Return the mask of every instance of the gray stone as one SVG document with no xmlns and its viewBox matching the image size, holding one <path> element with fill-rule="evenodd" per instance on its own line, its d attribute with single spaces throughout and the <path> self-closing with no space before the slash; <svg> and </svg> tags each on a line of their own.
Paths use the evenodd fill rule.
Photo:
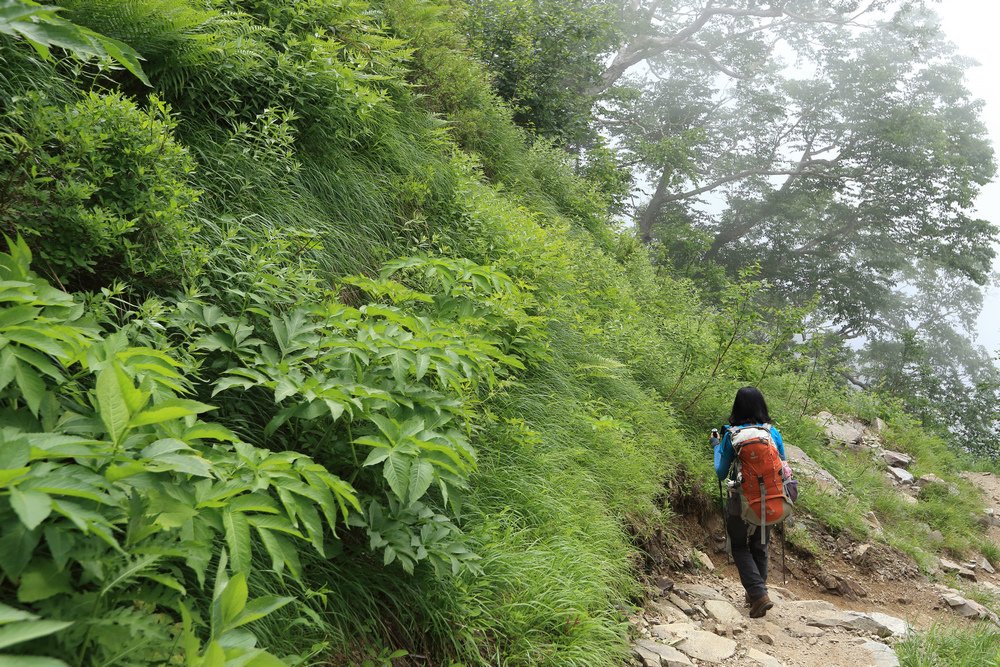
<svg viewBox="0 0 1000 667">
<path fill-rule="evenodd" d="M 885 422 L 880 418 L 875 418 L 871 425 L 872 430 L 876 433 L 881 434 L 887 430 L 887 426 Z"/>
<path fill-rule="evenodd" d="M 763 667 L 784 667 L 784 663 L 769 655 L 753 648 L 747 648 L 747 657 Z"/>
<path fill-rule="evenodd" d="M 915 497 L 904 492 L 899 494 L 899 498 L 904 504 L 911 505 L 917 505 L 919 501 Z"/>
<path fill-rule="evenodd" d="M 721 663 L 730 657 L 736 652 L 737 644 L 734 640 L 719 636 L 712 633 L 701 631 L 696 631 L 687 638 L 677 644 L 676 648 L 691 658 L 711 663 Z"/>
<path fill-rule="evenodd" d="M 978 568 L 990 574 L 996 574 L 996 571 L 989 561 L 989 560 L 984 557 L 980 557 L 977 562 Z"/>
<path fill-rule="evenodd" d="M 661 600 L 647 603 L 647 609 L 661 620 L 669 623 L 678 622 L 687 622 L 687 617 L 680 609 L 666 601 Z"/>
<path fill-rule="evenodd" d="M 895 652 L 892 648 L 883 643 L 875 641 L 867 641 L 861 646 L 870 653 L 872 657 L 872 661 L 866 664 L 872 667 L 899 667 L 900 664 Z"/>
<path fill-rule="evenodd" d="M 956 591 L 952 590 L 941 595 L 943 601 L 947 603 L 953 611 L 966 618 L 974 618 L 984 620 L 990 620 L 1000 626 L 1000 618 L 993 612 L 976 601 L 967 599 L 962 596 Z"/>
<path fill-rule="evenodd" d="M 837 417 L 828 412 L 821 412 L 813 418 L 824 429 L 827 439 L 833 443 L 852 447 L 858 444 L 864 435 L 866 428 L 864 424 L 856 420 Z"/>
<path fill-rule="evenodd" d="M 844 487 L 833 475 L 824 469 L 800 448 L 793 445 L 785 444 L 786 455 L 792 468 L 795 473 L 813 480 L 821 491 L 839 496 L 844 493 Z"/>
<path fill-rule="evenodd" d="M 940 568 L 946 572 L 956 573 L 961 577 L 975 581 L 976 581 L 976 576 L 974 571 L 964 566 L 944 558 L 940 558 L 939 560 Z"/>
<path fill-rule="evenodd" d="M 661 644 L 657 642 L 649 640 L 641 640 L 633 646 L 633 650 L 638 654 L 640 650 L 646 658 L 639 658 L 652 661 L 644 663 L 644 667 L 649 667 L 650 665 L 662 667 L 688 667 L 694 664 L 682 653 L 672 646 Z"/>
<path fill-rule="evenodd" d="M 691 600 L 699 599 L 704 600 L 721 600 L 725 601 L 726 599 L 719 591 L 711 587 L 704 585 L 695 583 L 675 584 L 675 590 Z"/>
<path fill-rule="evenodd" d="M 639 644 L 637 643 L 632 646 L 633 654 L 639 662 L 642 667 L 661 667 L 661 663 L 660 656 L 656 653 L 648 650 Z"/>
<path fill-rule="evenodd" d="M 709 571 L 714 571 L 715 568 L 714 564 L 708 555 L 699 550 L 695 549 L 693 552 L 693 560 L 702 567 Z"/>
<path fill-rule="evenodd" d="M 732 625 L 744 625 L 745 619 L 735 607 L 727 601 L 713 600 L 707 600 L 704 605 L 706 610 L 709 615 L 721 624 Z"/>
<path fill-rule="evenodd" d="M 879 612 L 850 612 L 865 616 L 877 623 L 887 630 L 893 638 L 904 638 L 910 634 L 911 628 L 908 622 L 903 619 Z"/>
<path fill-rule="evenodd" d="M 907 468 L 912 464 L 913 459 L 910 455 L 890 450 L 883 450 L 881 453 L 882 458 L 888 466 L 903 469 Z"/>
<path fill-rule="evenodd" d="M 769 645 L 773 645 L 775 641 L 773 636 L 769 633 L 765 632 L 758 632 L 756 636 L 763 643 Z"/>
<path fill-rule="evenodd" d="M 682 598 L 673 592 L 670 592 L 666 595 L 669 602 L 686 614 L 690 615 L 694 614 L 694 609 Z"/>
<path fill-rule="evenodd" d="M 912 484 L 915 479 L 911 473 L 904 469 L 890 466 L 889 469 L 890 473 L 896 481 L 902 484 Z"/>
<path fill-rule="evenodd" d="M 660 624 L 652 626 L 651 633 L 655 638 L 667 640 L 674 640 L 687 637 L 698 629 L 694 624 L 687 622 L 679 622 L 677 623 Z"/>
<path fill-rule="evenodd" d="M 901 619 L 875 612 L 869 613 L 846 611 L 824 611 L 815 613 L 805 619 L 807 624 L 814 627 L 827 628 L 842 628 L 879 636 L 883 638 L 893 636 L 903 637 L 909 633 L 909 625 Z"/>
</svg>

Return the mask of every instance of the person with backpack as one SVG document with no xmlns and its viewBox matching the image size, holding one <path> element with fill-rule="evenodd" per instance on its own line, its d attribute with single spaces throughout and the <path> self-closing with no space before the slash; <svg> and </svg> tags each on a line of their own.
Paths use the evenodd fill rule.
<svg viewBox="0 0 1000 667">
<path fill-rule="evenodd" d="M 791 513 L 790 489 L 785 486 L 791 482 L 791 472 L 787 465 L 782 436 L 772 423 L 764 397 L 759 389 L 747 386 L 738 390 L 727 425 L 723 429 L 721 441 L 713 429 L 714 463 L 719 481 L 725 480 L 729 491 L 725 509 L 726 526 L 733 559 L 738 570 L 752 618 L 763 617 L 773 604 L 769 597 L 766 585 L 768 566 L 767 542 L 772 526 L 784 520 Z"/>
</svg>

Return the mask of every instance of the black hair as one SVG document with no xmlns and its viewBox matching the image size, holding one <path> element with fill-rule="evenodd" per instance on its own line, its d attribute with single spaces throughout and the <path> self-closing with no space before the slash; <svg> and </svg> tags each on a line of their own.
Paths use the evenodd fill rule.
<svg viewBox="0 0 1000 667">
<path fill-rule="evenodd" d="M 738 390 L 733 405 L 731 414 L 729 418 L 729 423 L 734 426 L 750 424 L 758 424 L 771 423 L 771 421 L 766 402 L 759 388 L 748 386 Z"/>
</svg>

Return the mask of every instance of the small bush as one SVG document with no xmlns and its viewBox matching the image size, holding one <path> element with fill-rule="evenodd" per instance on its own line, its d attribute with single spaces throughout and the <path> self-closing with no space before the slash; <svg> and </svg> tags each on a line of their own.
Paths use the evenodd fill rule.
<svg viewBox="0 0 1000 667">
<path fill-rule="evenodd" d="M 175 121 L 166 105 L 153 96 L 144 110 L 119 93 L 88 93 L 72 104 L 52 104 L 42 92 L 33 92 L 18 100 L 5 121 L 7 134 L 0 134 L 0 170 L 7 173 L 7 187 L 0 191 L 0 228 L 9 234 L 22 234 L 41 260 L 39 268 L 63 283 L 73 285 L 92 280 L 86 275 L 98 272 L 100 284 L 108 284 L 113 277 L 160 276 L 175 274 L 184 258 L 183 248 L 190 233 L 186 210 L 200 195 L 188 182 L 196 164 L 187 151 L 172 138 Z"/>
</svg>

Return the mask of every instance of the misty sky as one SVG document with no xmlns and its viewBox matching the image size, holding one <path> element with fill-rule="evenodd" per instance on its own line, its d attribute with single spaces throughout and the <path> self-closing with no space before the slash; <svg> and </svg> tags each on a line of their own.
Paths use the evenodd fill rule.
<svg viewBox="0 0 1000 667">
<path fill-rule="evenodd" d="M 983 119 L 989 130 L 995 148 L 1000 152 L 1000 35 L 997 28 L 1000 23 L 1000 4 L 990 0 L 943 0 L 935 8 L 942 20 L 943 27 L 950 38 L 958 47 L 961 54 L 977 60 L 981 65 L 969 71 L 966 76 L 967 84 L 974 95 L 986 102 Z M 979 324 L 980 342 L 993 352 L 1000 350 L 1000 288 L 993 287 L 988 290 Z M 1000 224 L 1000 182 L 994 181 L 984 189 L 978 201 L 978 207 L 980 215 L 996 224 Z M 995 267 L 1000 271 L 1000 259 Z"/>
</svg>

